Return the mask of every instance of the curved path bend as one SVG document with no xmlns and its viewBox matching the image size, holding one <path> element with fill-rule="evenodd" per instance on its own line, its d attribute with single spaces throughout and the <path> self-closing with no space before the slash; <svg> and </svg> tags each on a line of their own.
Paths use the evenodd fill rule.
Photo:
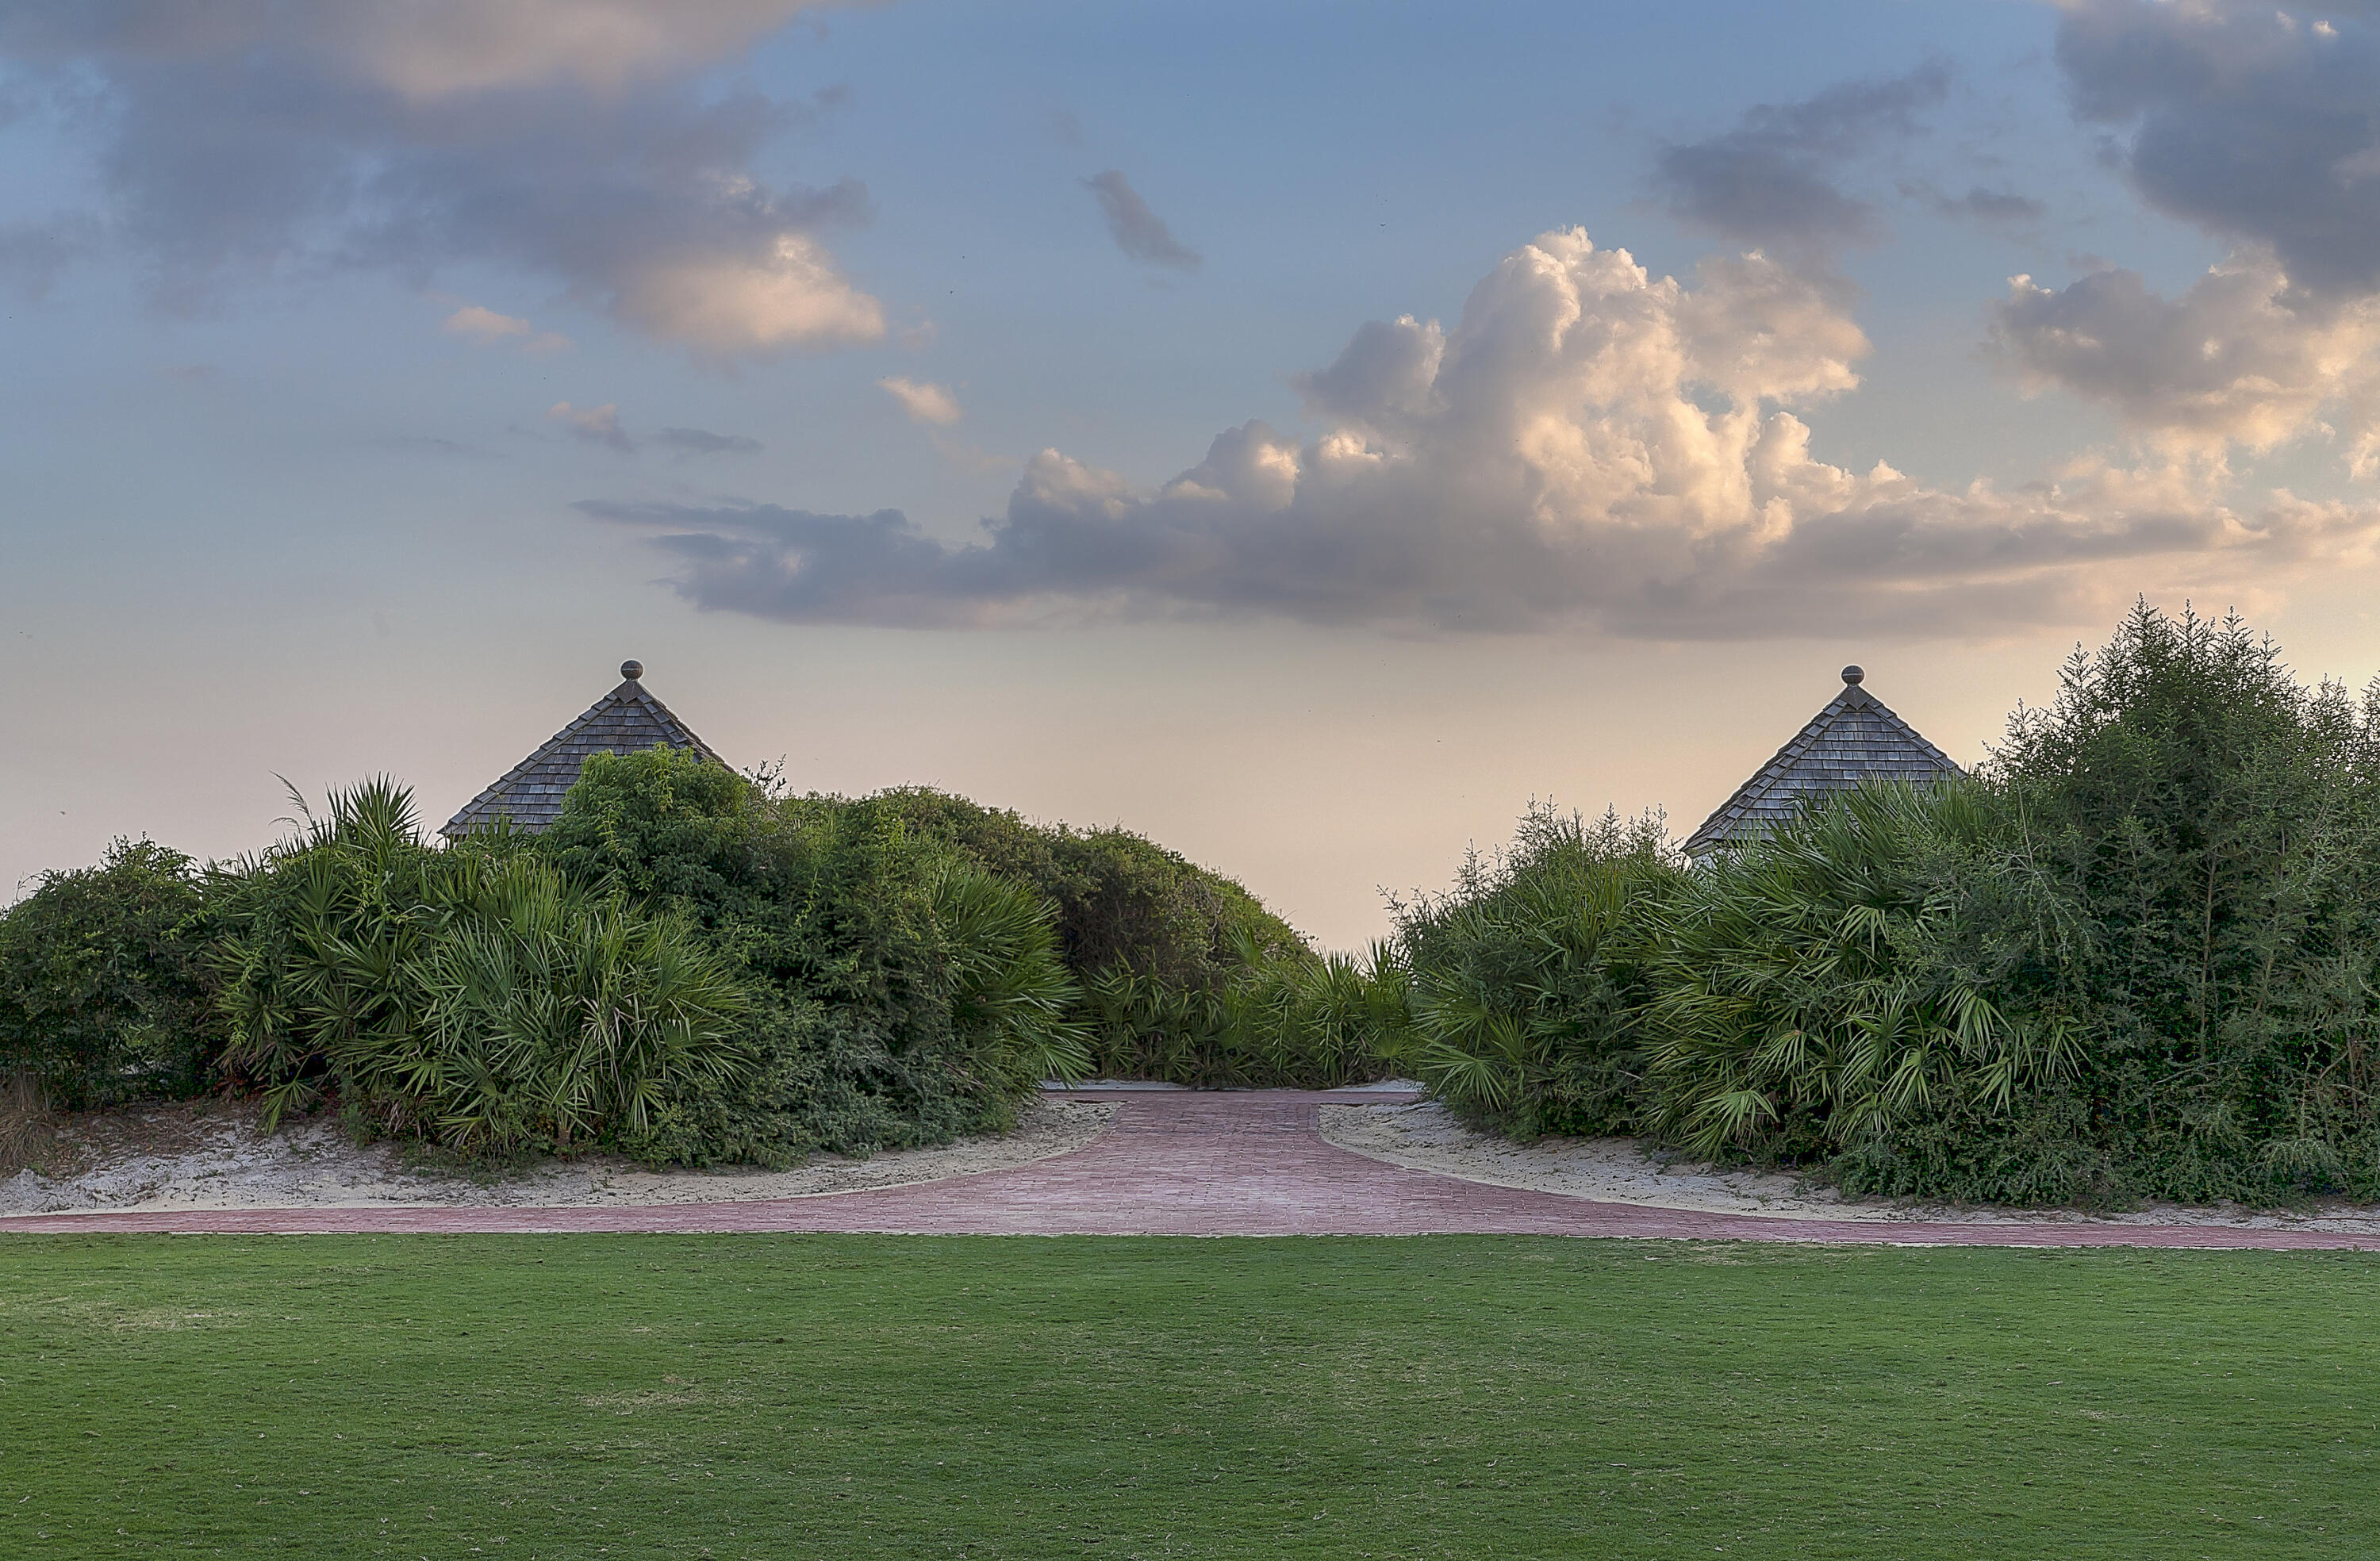
<svg viewBox="0 0 2380 1561">
<path fill-rule="evenodd" d="M 1324 1103 L 1379 1103 L 1396 1096 L 1281 1091 L 1114 1094 L 1119 1108 L 1107 1130 L 1083 1149 L 1019 1167 L 895 1187 L 767 1201 L 644 1206 L 299 1208 L 62 1214 L 0 1218 L 0 1230 L 29 1232 L 289 1233 L 808 1232 L 1060 1235 L 1396 1235 L 1472 1233 L 1656 1238 L 1850 1244 L 2380 1250 L 2380 1237 L 2295 1229 L 2133 1225 L 2070 1219 L 2034 1223 L 1878 1222 L 1710 1213 L 1615 1204 L 1480 1183 L 1389 1164 L 1332 1145 L 1319 1135 L 1318 1107 Z"/>
</svg>

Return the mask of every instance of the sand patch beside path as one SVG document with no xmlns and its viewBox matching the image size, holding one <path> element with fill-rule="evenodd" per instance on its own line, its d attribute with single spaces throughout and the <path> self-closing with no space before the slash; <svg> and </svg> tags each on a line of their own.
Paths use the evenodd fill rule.
<svg viewBox="0 0 2380 1561">
<path fill-rule="evenodd" d="M 1710 1166 L 1647 1150 L 1632 1139 L 1548 1139 L 1525 1145 L 1475 1131 L 1434 1101 L 1397 1105 L 1324 1105 L 1319 1112 L 1322 1137 L 1341 1148 L 1393 1165 L 1497 1186 L 1656 1208 L 1828 1221 L 2109 1226 L 2185 1226 L 2380 1236 L 2380 1207 L 2318 1199 L 2302 1210 L 2260 1211 L 2235 1204 L 2195 1206 L 2155 1204 L 2118 1214 L 2088 1214 L 2064 1209 L 2025 1211 L 1846 1198 L 1832 1189 L 1806 1185 L 1791 1174 Z"/>
<path fill-rule="evenodd" d="M 944 1146 L 886 1152 L 861 1160 L 820 1154 L 795 1170 L 655 1171 L 608 1156 L 550 1161 L 487 1180 L 411 1168 L 395 1144 L 355 1145 L 334 1122 L 316 1119 L 262 1134 L 253 1107 L 215 1103 L 131 1107 L 67 1119 L 58 1131 L 52 1177 L 28 1169 L 0 1181 L 0 1217 L 81 1210 L 200 1211 L 292 1208 L 588 1206 L 737 1203 L 892 1187 L 1016 1167 L 1082 1148 L 1101 1132 L 1116 1107 L 1108 1103 L 1037 1097 L 1022 1103 L 1018 1131 L 1006 1136 L 965 1139 Z"/>
</svg>

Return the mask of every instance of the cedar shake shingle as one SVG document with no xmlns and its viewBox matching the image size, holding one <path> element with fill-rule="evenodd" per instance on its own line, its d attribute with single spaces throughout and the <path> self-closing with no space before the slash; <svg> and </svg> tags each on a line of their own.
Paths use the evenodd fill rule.
<svg viewBox="0 0 2380 1561">
<path fill-rule="evenodd" d="M 1808 801 L 1876 778 L 1920 784 L 1963 773 L 1958 766 L 1861 685 L 1864 673 L 1856 666 L 1844 668 L 1844 689 L 1685 841 L 1683 850 L 1697 859 L 1720 846 L 1756 841 L 1793 817 Z"/>
<path fill-rule="evenodd" d="M 559 817 L 564 793 L 574 784 L 586 759 L 596 752 L 631 753 L 657 746 L 689 749 L 714 762 L 722 762 L 711 749 L 641 684 L 642 665 L 632 660 L 622 665 L 623 683 L 468 803 L 440 831 L 452 841 L 504 817 L 516 828 L 540 833 Z"/>
</svg>

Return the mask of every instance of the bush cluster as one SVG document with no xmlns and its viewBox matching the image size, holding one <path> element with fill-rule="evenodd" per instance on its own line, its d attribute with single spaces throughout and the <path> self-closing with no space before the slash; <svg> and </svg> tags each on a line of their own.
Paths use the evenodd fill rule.
<svg viewBox="0 0 2380 1561">
<path fill-rule="evenodd" d="M 222 1035 L 213 1023 L 203 967 L 207 933 L 202 874 L 190 858 L 148 841 L 117 841 L 100 866 L 43 874 L 30 892 L 0 917 L 0 1073 L 30 1081 L 50 1100 L 64 1107 L 98 1107 L 128 1098 L 188 1095 L 203 1087 Z"/>
<path fill-rule="evenodd" d="M 1640 1131 L 1707 1156 L 1745 1156 L 1821 1168 L 1852 1190 L 2008 1203 L 2234 1198 L 2261 1202 L 2326 1191 L 2380 1197 L 2380 1107 L 2371 1044 L 2380 1014 L 2380 695 L 2299 685 L 2271 645 L 2236 622 L 2168 617 L 2142 604 L 2098 653 L 2070 660 L 2053 705 L 2012 717 L 2005 742 L 1969 780 L 1920 792 L 1883 785 L 1836 797 L 1767 841 L 1689 866 L 1670 854 L 1658 827 L 1534 817 L 1511 855 L 1400 920 L 1415 1000 L 1401 1055 L 1460 1107 L 1516 1131 Z"/>
<path fill-rule="evenodd" d="M 660 1163 L 788 1165 L 818 1148 L 861 1154 L 1010 1126 L 1019 1097 L 1044 1079 L 1107 1071 L 1189 1082 L 1330 1083 L 1368 1075 L 1366 1006 L 1378 995 L 1348 961 L 1321 959 L 1241 888 L 1123 830 L 1070 831 L 918 789 L 865 798 L 789 797 L 687 753 L 660 750 L 592 758 L 545 835 L 486 830 L 447 849 L 426 839 L 407 792 L 384 780 L 335 794 L 289 839 L 255 857 L 205 867 L 152 842 L 120 842 L 99 868 L 50 875 L 0 920 L 0 1081 L 73 1107 L 224 1086 L 259 1095 L 269 1117 L 334 1102 L 359 1134 L 407 1138 L 477 1156 L 604 1144 Z"/>
</svg>

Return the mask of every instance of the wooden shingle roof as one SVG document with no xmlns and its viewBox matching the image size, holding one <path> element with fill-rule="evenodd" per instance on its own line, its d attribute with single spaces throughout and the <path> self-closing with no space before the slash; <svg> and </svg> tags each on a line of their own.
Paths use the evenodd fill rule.
<svg viewBox="0 0 2380 1561">
<path fill-rule="evenodd" d="M 1812 798 L 1852 788 L 1870 779 L 1890 779 L 1919 784 L 1962 773 L 1960 767 L 1861 685 L 1864 674 L 1858 666 L 1845 667 L 1843 690 L 1684 841 L 1685 853 L 1697 858 L 1719 847 L 1756 840 L 1790 819 Z"/>
<path fill-rule="evenodd" d="M 467 804 L 440 831 L 453 840 L 504 818 L 514 827 L 535 833 L 551 826 L 560 815 L 563 795 L 577 780 L 586 758 L 598 752 L 631 753 L 657 746 L 690 749 L 717 763 L 719 756 L 640 684 L 642 665 L 633 660 L 622 664 L 623 683 Z"/>
</svg>

